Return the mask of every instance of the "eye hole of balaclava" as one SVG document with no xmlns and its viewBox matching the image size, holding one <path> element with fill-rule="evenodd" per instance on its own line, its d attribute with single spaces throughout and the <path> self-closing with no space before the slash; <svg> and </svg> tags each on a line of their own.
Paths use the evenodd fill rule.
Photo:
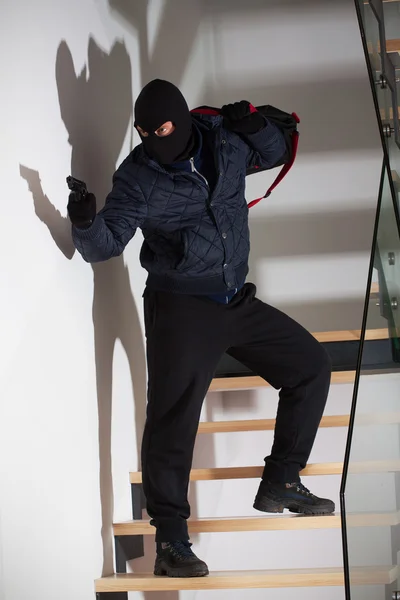
<svg viewBox="0 0 400 600">
<path fill-rule="evenodd" d="M 171 164 L 184 155 L 186 149 L 190 144 L 192 137 L 192 120 L 188 106 L 184 97 L 178 88 L 170 82 L 158 79 L 152 81 L 143 88 L 135 103 L 135 126 L 138 126 L 150 135 L 145 137 L 141 136 L 143 145 L 148 155 L 161 164 Z M 174 131 L 169 135 L 162 137 L 156 136 L 155 131 L 168 121 L 172 122 L 175 127 Z"/>
</svg>

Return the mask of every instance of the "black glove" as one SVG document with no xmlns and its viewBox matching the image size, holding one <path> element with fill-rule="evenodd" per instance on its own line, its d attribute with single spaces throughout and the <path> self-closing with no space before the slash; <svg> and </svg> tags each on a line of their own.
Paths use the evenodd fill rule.
<svg viewBox="0 0 400 600">
<path fill-rule="evenodd" d="M 72 191 L 69 196 L 69 200 L 67 208 L 69 217 L 72 224 L 78 228 L 84 229 L 90 227 L 96 215 L 97 210 L 96 203 L 96 198 L 94 194 L 90 193 L 83 194 Z"/>
<path fill-rule="evenodd" d="M 231 104 L 224 105 L 221 110 L 221 114 L 227 122 L 228 128 L 237 133 L 250 134 L 260 131 L 266 124 L 264 117 L 258 112 L 251 113 L 250 108 L 250 103 L 245 100 Z"/>
</svg>

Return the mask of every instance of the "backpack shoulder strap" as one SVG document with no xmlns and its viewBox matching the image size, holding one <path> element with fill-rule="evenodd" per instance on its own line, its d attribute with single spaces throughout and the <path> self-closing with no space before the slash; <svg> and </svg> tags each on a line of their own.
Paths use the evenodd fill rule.
<svg viewBox="0 0 400 600">
<path fill-rule="evenodd" d="M 216 108 L 206 106 L 202 106 L 191 110 L 190 112 L 193 114 L 200 114 L 207 115 L 216 116 L 220 115 L 220 111 Z"/>
<path fill-rule="evenodd" d="M 248 203 L 249 208 L 253 207 L 263 199 L 269 197 L 273 191 L 285 177 L 292 167 L 296 159 L 299 141 L 299 132 L 296 130 L 292 132 L 292 153 L 289 162 L 284 165 L 271 185 L 268 189 L 265 195 Z M 292 113 L 295 118 L 297 123 L 301 122 L 296 114 L 297 113 Z"/>
</svg>

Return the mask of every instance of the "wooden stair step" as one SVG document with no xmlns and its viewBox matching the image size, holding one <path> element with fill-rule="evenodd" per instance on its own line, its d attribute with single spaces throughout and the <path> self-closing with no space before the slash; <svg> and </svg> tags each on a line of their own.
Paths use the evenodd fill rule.
<svg viewBox="0 0 400 600">
<path fill-rule="evenodd" d="M 251 419 L 249 420 L 217 421 L 209 422 L 205 421 L 199 423 L 198 434 L 208 434 L 238 432 L 261 431 L 269 431 L 274 430 L 276 419 Z M 357 426 L 365 425 L 400 424 L 400 412 L 384 412 L 382 413 L 366 413 L 357 415 Z M 320 428 L 348 427 L 350 418 L 350 415 L 332 415 L 323 417 L 320 423 Z"/>
<path fill-rule="evenodd" d="M 389 110 L 382 108 L 380 110 L 380 115 L 383 122 L 392 121 L 393 121 L 393 108 L 389 106 Z M 399 107 L 398 112 L 399 118 L 400 116 L 400 109 Z"/>
<path fill-rule="evenodd" d="M 273 588 L 342 586 L 344 586 L 344 575 L 342 566 L 332 568 L 301 569 L 242 571 L 229 571 L 211 572 L 208 577 L 194 578 L 179 578 L 157 577 L 148 573 L 131 573 L 115 575 L 98 579 L 95 584 L 96 593 L 115 592 L 155 591 L 201 590 L 222 589 L 250 589 Z M 399 570 L 398 566 L 383 566 L 379 567 L 360 567 L 352 569 L 352 585 L 384 585 L 393 583 L 398 578 Z"/>
<path fill-rule="evenodd" d="M 275 419 L 257 419 L 253 420 L 216 421 L 212 422 L 202 422 L 199 424 L 198 433 L 202 434 L 236 432 L 263 431 L 274 430 L 275 426 Z M 349 415 L 335 415 L 323 417 L 319 426 L 325 428 L 338 427 L 348 427 L 350 418 Z"/>
<path fill-rule="evenodd" d="M 260 478 L 264 468 L 263 466 L 251 466 L 249 467 L 232 467 L 212 468 L 192 469 L 190 476 L 190 481 L 202 481 L 215 480 Z M 343 466 L 342 462 L 336 463 L 322 463 L 310 464 L 301 472 L 302 476 L 323 475 L 333 475 L 342 474 Z M 142 483 L 142 472 L 130 472 L 130 483 Z"/>
<path fill-rule="evenodd" d="M 394 459 L 392 460 L 369 461 L 361 462 L 356 462 L 350 463 L 348 472 L 352 474 L 365 474 L 388 473 L 394 473 L 400 471 L 400 459 Z"/>
<path fill-rule="evenodd" d="M 400 423 L 400 412 L 383 412 L 381 413 L 362 413 L 357 416 L 357 425 L 372 425 L 395 424 Z"/>
<path fill-rule="evenodd" d="M 341 528 L 341 518 L 339 513 L 333 515 L 317 516 L 291 515 L 287 514 L 281 515 L 272 515 L 257 517 L 233 517 L 192 519 L 188 521 L 189 530 L 191 534 L 204 533 L 210 533 L 263 531 L 329 529 L 336 529 Z M 386 513 L 363 513 L 347 515 L 347 522 L 349 527 L 363 527 L 394 526 L 400 523 L 399 512 L 388 512 Z M 114 536 L 147 535 L 154 535 L 154 528 L 150 524 L 150 520 L 137 520 L 119 523 L 114 523 Z"/>
<path fill-rule="evenodd" d="M 250 376 L 238 376 L 215 378 L 211 383 L 209 390 L 209 392 L 240 390 L 247 390 L 265 387 L 270 387 L 270 384 L 260 377 L 258 376 L 248 375 Z M 344 383 L 354 383 L 355 377 L 355 371 L 339 371 L 332 373 L 331 383 L 335 384 Z"/>
<path fill-rule="evenodd" d="M 206 481 L 236 479 L 246 479 L 261 478 L 264 466 L 248 466 L 246 467 L 232 467 L 192 469 L 190 476 L 190 481 Z M 392 460 L 356 462 L 349 464 L 349 473 L 355 474 L 386 473 L 400 472 L 400 459 Z M 300 473 L 302 477 L 307 476 L 341 475 L 343 468 L 343 462 L 336 462 L 334 463 L 318 463 L 310 464 Z M 137 484 L 142 482 L 142 472 L 130 472 L 130 484 Z"/>
<path fill-rule="evenodd" d="M 357 341 L 360 339 L 361 334 L 361 330 L 340 330 L 336 331 L 317 332 L 312 334 L 319 342 L 324 343 L 334 342 Z M 371 340 L 388 339 L 388 328 L 378 328 L 376 329 L 372 329 L 366 330 L 365 337 L 366 340 Z M 375 284 L 372 284 L 375 292 Z"/>
<path fill-rule="evenodd" d="M 398 39 L 392 39 L 386 40 L 386 51 L 389 53 L 396 52 L 400 52 L 400 39 L 396 38 Z"/>
<path fill-rule="evenodd" d="M 370 296 L 373 297 L 378 297 L 379 295 L 379 283 L 377 282 L 372 282 L 371 285 L 370 292 Z M 387 336 L 385 337 L 388 337 L 388 333 Z"/>
</svg>

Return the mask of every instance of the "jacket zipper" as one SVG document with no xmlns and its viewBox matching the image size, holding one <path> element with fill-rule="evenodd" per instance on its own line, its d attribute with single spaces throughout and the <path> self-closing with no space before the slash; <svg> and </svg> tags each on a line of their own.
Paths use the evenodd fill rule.
<svg viewBox="0 0 400 600">
<path fill-rule="evenodd" d="M 216 185 L 210 198 L 210 207 L 214 206 L 213 205 L 213 198 L 217 196 L 221 185 L 221 181 L 222 175 L 220 164 L 221 160 L 220 159 L 221 133 L 220 135 L 220 131 L 217 136 L 214 153 L 214 162 L 217 174 L 217 180 Z M 218 233 L 222 237 L 221 229 L 212 211 L 211 211 Z M 224 242 L 222 242 L 223 247 L 224 251 L 224 264 L 227 259 L 226 247 Z"/>
<path fill-rule="evenodd" d="M 197 174 L 200 178 L 201 177 L 209 189 L 209 184 L 207 180 L 196 168 L 194 163 L 194 159 L 193 157 L 189 159 L 190 161 L 192 172 Z"/>
</svg>

